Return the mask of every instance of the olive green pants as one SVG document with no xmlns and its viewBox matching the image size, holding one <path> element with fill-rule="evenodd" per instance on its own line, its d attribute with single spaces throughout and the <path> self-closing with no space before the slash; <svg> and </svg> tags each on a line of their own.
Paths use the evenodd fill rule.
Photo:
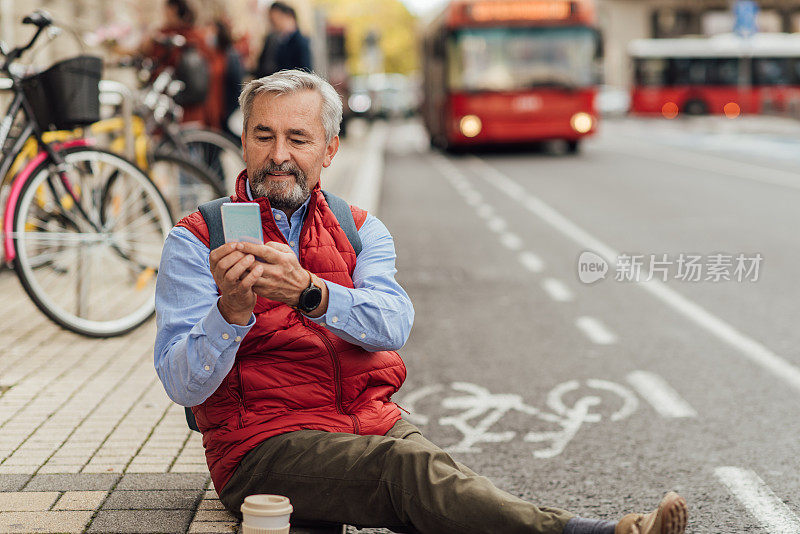
<svg viewBox="0 0 800 534">
<path fill-rule="evenodd" d="M 422 436 L 415 426 L 400 419 L 385 436 L 334 433 L 312 430 L 295 431 L 267 439 L 245 456 L 232 477 L 220 493 L 220 499 L 229 511 L 241 518 L 240 507 L 245 497 L 252 494 L 280 494 L 288 497 L 294 507 L 292 522 L 335 522 L 361 527 L 384 527 L 398 532 L 442 534 L 453 533 L 500 533 L 504 534 L 561 533 L 572 514 L 558 509 L 538 507 L 498 489 L 486 478 L 478 475 Z"/>
</svg>

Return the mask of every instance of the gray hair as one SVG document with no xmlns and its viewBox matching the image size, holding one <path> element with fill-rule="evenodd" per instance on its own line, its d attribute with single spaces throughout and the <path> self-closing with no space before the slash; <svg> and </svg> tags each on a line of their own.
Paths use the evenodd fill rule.
<svg viewBox="0 0 800 534">
<path fill-rule="evenodd" d="M 321 119 L 326 135 L 326 141 L 329 142 L 339 134 L 343 111 L 343 105 L 339 95 L 331 84 L 317 74 L 299 70 L 284 70 L 268 76 L 253 80 L 245 85 L 239 97 L 239 102 L 243 115 L 243 126 L 246 131 L 248 121 L 256 95 L 267 93 L 277 95 L 282 95 L 294 93 L 304 90 L 315 90 L 322 96 L 322 114 Z"/>
</svg>

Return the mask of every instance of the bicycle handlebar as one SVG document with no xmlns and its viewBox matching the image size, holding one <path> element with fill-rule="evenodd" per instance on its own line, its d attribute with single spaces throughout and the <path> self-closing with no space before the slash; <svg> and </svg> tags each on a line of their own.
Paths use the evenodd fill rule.
<svg viewBox="0 0 800 534">
<path fill-rule="evenodd" d="M 53 23 L 53 18 L 47 11 L 38 9 L 29 15 L 28 15 L 23 18 L 23 24 L 29 24 L 37 26 L 39 28 L 45 28 Z"/>
<path fill-rule="evenodd" d="M 5 55 L 5 61 L 2 67 L 2 71 L 11 74 L 9 70 L 10 65 L 15 61 L 34 44 L 46 27 L 53 26 L 53 20 L 51 15 L 45 10 L 38 9 L 23 19 L 23 24 L 35 25 L 37 29 L 35 33 L 28 43 L 22 47 L 16 47 Z"/>
</svg>

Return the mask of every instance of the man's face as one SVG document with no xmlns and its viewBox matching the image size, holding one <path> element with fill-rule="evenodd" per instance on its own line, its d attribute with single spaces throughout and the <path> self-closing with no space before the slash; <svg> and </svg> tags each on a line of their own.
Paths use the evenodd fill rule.
<svg viewBox="0 0 800 534">
<path fill-rule="evenodd" d="M 321 117 L 322 109 L 322 97 L 317 91 L 305 90 L 286 95 L 260 94 L 255 97 L 250 115 L 242 136 L 243 151 L 250 185 L 255 197 L 267 197 L 273 208 L 294 211 L 308 198 L 310 192 L 319 181 L 322 169 L 330 165 L 339 145 L 338 135 L 327 144 Z"/>
</svg>

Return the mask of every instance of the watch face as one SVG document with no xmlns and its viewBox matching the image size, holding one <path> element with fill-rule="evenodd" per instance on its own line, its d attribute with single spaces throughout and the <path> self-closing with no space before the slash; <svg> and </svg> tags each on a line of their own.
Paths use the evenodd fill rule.
<svg viewBox="0 0 800 534">
<path fill-rule="evenodd" d="M 322 292 L 320 288 L 315 285 L 304 290 L 301 295 L 299 304 L 299 308 L 304 311 L 312 311 L 318 307 L 322 299 Z"/>
</svg>

